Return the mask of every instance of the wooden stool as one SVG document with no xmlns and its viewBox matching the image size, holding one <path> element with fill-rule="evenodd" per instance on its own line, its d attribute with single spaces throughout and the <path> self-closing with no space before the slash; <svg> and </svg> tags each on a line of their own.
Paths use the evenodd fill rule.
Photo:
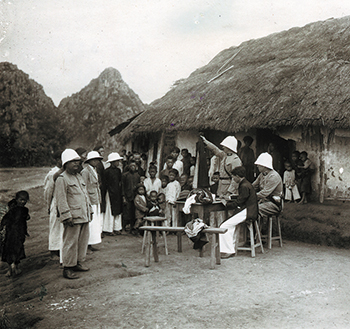
<svg viewBox="0 0 350 329">
<path fill-rule="evenodd" d="M 267 234 L 268 248 L 271 249 L 272 247 L 272 240 L 279 240 L 280 247 L 282 247 L 282 241 L 281 226 L 280 221 L 279 214 L 275 214 L 277 215 L 270 215 L 268 218 L 268 236 Z M 273 217 L 275 217 L 277 222 L 278 235 L 274 236 L 271 234 L 273 234 L 272 230 L 273 226 Z"/>
<path fill-rule="evenodd" d="M 261 248 L 261 252 L 264 253 L 264 249 L 262 243 L 259 226 L 257 220 L 253 222 L 248 223 L 244 223 L 242 224 L 246 224 L 250 234 L 250 247 L 240 247 L 238 246 L 239 242 L 240 241 L 236 241 L 236 254 L 237 256 L 237 251 L 240 250 L 251 251 L 251 257 L 255 257 L 255 248 L 259 247 Z M 255 242 L 254 230 L 254 226 L 255 226 L 256 234 L 258 242 Z M 239 236 L 238 239 L 239 240 Z"/>
<path fill-rule="evenodd" d="M 164 217 L 153 216 L 151 217 L 144 217 L 145 221 L 144 225 L 147 226 L 154 226 L 155 221 L 156 222 L 160 222 L 160 225 L 163 226 L 163 224 L 166 220 L 166 218 Z M 165 250 L 165 254 L 168 255 L 168 248 L 167 243 L 166 232 L 164 231 L 162 231 L 162 233 L 164 241 Z M 150 235 L 150 233 L 145 230 L 144 232 L 143 239 L 142 248 L 141 253 L 144 253 L 145 246 L 148 232 Z"/>
</svg>

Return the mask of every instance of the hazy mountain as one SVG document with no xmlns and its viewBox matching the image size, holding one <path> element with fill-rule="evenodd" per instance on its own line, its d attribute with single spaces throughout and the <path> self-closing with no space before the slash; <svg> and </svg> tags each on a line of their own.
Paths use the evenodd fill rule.
<svg viewBox="0 0 350 329">
<path fill-rule="evenodd" d="M 52 100 L 45 93 L 42 86 L 33 80 L 25 73 L 17 68 L 17 66 L 7 62 L 2 62 L 0 65 L 0 166 L 28 166 L 49 164 L 51 160 L 50 156 L 53 152 L 62 148 L 66 143 L 66 138 L 60 123 L 57 109 Z"/>
<path fill-rule="evenodd" d="M 100 74 L 98 78 L 94 79 L 85 87 L 79 92 L 69 97 L 63 99 L 58 106 L 62 120 L 65 125 L 67 131 L 67 135 L 71 141 L 70 146 L 74 147 L 82 146 L 90 150 L 99 143 L 108 148 L 112 148 L 117 149 L 115 138 L 108 135 L 109 131 L 119 124 L 125 121 L 140 112 L 146 110 L 145 106 L 139 98 L 129 87 L 123 80 L 120 73 L 115 68 L 107 68 Z"/>
</svg>

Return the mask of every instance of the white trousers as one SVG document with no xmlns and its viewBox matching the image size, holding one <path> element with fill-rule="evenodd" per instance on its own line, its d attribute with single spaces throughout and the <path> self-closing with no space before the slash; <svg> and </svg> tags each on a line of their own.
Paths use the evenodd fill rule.
<svg viewBox="0 0 350 329">
<path fill-rule="evenodd" d="M 247 212 L 246 209 L 245 209 L 230 218 L 226 221 L 221 224 L 220 227 L 222 228 L 226 228 L 228 229 L 226 233 L 224 234 L 219 234 L 220 248 L 220 252 L 224 253 L 228 253 L 232 254 L 235 253 L 235 249 L 236 245 L 239 235 L 239 225 L 237 229 L 236 227 L 237 225 L 245 221 L 247 216 Z"/>
<path fill-rule="evenodd" d="M 88 242 L 89 246 L 90 245 L 98 244 L 102 242 L 101 237 L 101 218 L 100 205 L 92 205 L 93 214 L 92 216 L 92 220 L 89 224 L 89 228 L 90 234 Z"/>
<path fill-rule="evenodd" d="M 286 188 L 285 191 L 285 200 L 295 200 L 293 201 L 300 199 L 300 195 L 298 189 L 298 188 L 295 184 L 292 188 L 293 189 Z"/>
<path fill-rule="evenodd" d="M 107 232 L 111 233 L 114 231 L 118 231 L 122 230 L 122 214 L 114 216 L 112 214 L 111 205 L 109 196 L 107 191 L 106 200 L 106 210 L 104 214 L 103 215 L 103 232 Z"/>
</svg>

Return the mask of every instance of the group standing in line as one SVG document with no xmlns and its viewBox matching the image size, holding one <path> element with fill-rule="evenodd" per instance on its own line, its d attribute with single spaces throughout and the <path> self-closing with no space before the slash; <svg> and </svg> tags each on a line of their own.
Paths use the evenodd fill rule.
<svg viewBox="0 0 350 329">
<path fill-rule="evenodd" d="M 49 224 L 49 247 L 52 257 L 59 257 L 63 268 L 63 277 L 74 280 L 79 277 L 77 273 L 90 270 L 84 263 L 86 254 L 99 250 L 94 246 L 102 242 L 103 236 L 130 233 L 137 236 L 146 216 L 165 216 L 167 226 L 172 225 L 175 203 L 179 198 L 184 199 L 192 189 L 193 178 L 196 158 L 185 149 L 181 150 L 182 160 L 179 159 L 180 149 L 174 146 L 157 178 L 158 169 L 156 162 L 151 162 L 148 167 L 146 155 L 135 152 L 127 154 L 124 149 L 121 155 L 115 152 L 110 153 L 106 162 L 103 161 L 103 146 L 98 146 L 92 151 L 88 152 L 83 148 L 67 149 L 60 154 L 54 154 L 56 165 L 45 178 L 44 187 L 44 195 L 50 219 Z M 210 162 L 216 165 L 210 173 L 212 184 L 209 190 L 221 199 L 232 211 L 228 219 L 223 219 L 221 226 L 228 228 L 227 234 L 220 235 L 220 250 L 223 258 L 229 258 L 235 255 L 235 245 L 239 231 L 237 225 L 246 220 L 257 220 L 258 213 L 263 218 L 281 211 L 283 195 L 285 200 L 306 203 L 311 190 L 311 176 L 314 170 L 306 152 L 293 151 L 291 160 L 285 160 L 284 167 L 283 180 L 274 167 L 274 148 L 269 146 L 269 152 L 262 153 L 256 160 L 251 146 L 253 139 L 247 135 L 243 140 L 244 146 L 238 149 L 239 143 L 234 136 L 229 136 L 221 142 L 222 150 L 202 136 L 202 141 L 214 155 Z M 27 191 L 20 191 L 9 203 L 9 211 L 2 219 L 0 229 L 6 227 L 6 235 L 1 245 L 2 251 L 2 260 L 9 264 L 8 276 L 20 273 L 18 265 L 21 259 L 25 258 L 24 243 L 27 232 L 28 209 L 24 206 L 29 199 Z M 258 167 L 259 175 L 255 177 L 254 167 Z"/>
</svg>

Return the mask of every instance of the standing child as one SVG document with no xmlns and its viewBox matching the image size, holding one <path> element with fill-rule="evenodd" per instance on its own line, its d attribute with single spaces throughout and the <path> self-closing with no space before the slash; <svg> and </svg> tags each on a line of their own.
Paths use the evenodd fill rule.
<svg viewBox="0 0 350 329">
<path fill-rule="evenodd" d="M 161 179 L 161 188 L 159 190 L 159 194 L 164 193 L 162 194 L 166 194 L 166 189 L 169 182 L 169 177 L 167 176 L 162 176 Z"/>
<path fill-rule="evenodd" d="M 171 155 L 167 157 L 166 162 L 164 168 L 160 173 L 160 177 L 167 176 L 169 176 L 169 173 L 171 169 L 172 169 L 174 164 L 174 160 L 172 156 Z"/>
<path fill-rule="evenodd" d="M 296 183 L 295 171 L 292 167 L 292 164 L 289 162 L 285 162 L 285 170 L 283 178 L 283 182 L 285 189 L 285 200 L 289 202 L 291 201 L 295 201 L 301 198 Z"/>
<path fill-rule="evenodd" d="M 24 248 L 24 244 L 26 236 L 29 236 L 27 230 L 27 222 L 30 218 L 28 209 L 25 206 L 29 199 L 29 194 L 25 191 L 20 191 L 16 193 L 15 199 L 8 202 L 9 210 L 2 219 L 0 226 L 0 231 L 5 227 L 5 236 L 2 247 L 2 261 L 8 263 L 9 270 L 6 274 L 7 277 L 21 273 L 19 266 L 20 260 L 26 258 Z"/>
<path fill-rule="evenodd" d="M 166 198 L 164 193 L 159 193 L 157 197 L 157 199 L 158 205 L 160 209 L 159 216 L 167 216 L 165 215 L 166 213 Z"/>
<path fill-rule="evenodd" d="M 220 177 L 220 172 L 214 172 L 214 174 L 213 174 L 211 179 L 213 183 L 209 188 L 209 189 L 211 193 L 216 195 L 217 197 L 217 193 Z"/>
<path fill-rule="evenodd" d="M 143 183 L 146 189 L 146 192 L 149 196 L 149 194 L 151 191 L 155 191 L 158 193 L 160 189 L 162 184 L 160 179 L 156 177 L 157 171 L 157 167 L 154 165 L 150 165 L 148 172 L 149 173 L 149 177 L 145 179 L 145 180 Z"/>
<path fill-rule="evenodd" d="M 144 222 L 144 218 L 147 214 L 149 210 L 146 197 L 146 190 L 143 184 L 139 183 L 136 187 L 136 194 L 134 199 L 135 211 L 135 216 L 136 222 L 135 222 L 133 234 L 138 236 L 139 232 L 139 227 L 142 226 L 143 222 Z"/>
<path fill-rule="evenodd" d="M 308 196 L 311 194 L 311 175 L 313 174 L 314 170 L 314 166 L 310 159 L 309 160 L 307 152 L 304 151 L 300 153 L 300 159 L 303 163 L 303 165 L 299 165 L 298 168 L 301 169 L 301 185 L 300 189 L 302 194 L 302 198 L 299 204 L 306 204 Z"/>
<path fill-rule="evenodd" d="M 169 223 L 166 224 L 170 224 L 172 221 L 175 203 L 181 191 L 181 187 L 179 182 L 175 179 L 178 175 L 178 171 L 175 169 L 171 169 L 169 172 L 169 182 L 166 188 L 166 198 L 168 213 L 170 213 Z M 175 224 L 177 223 L 173 223 L 173 225 Z"/>
<path fill-rule="evenodd" d="M 293 170 L 294 168 L 295 174 L 296 184 L 298 188 L 299 192 L 300 191 L 301 185 L 301 173 L 302 169 L 299 168 L 299 164 L 301 167 L 303 164 L 303 163 L 300 159 L 300 152 L 298 151 L 293 151 L 292 154 L 291 159 L 291 163 Z"/>
</svg>

